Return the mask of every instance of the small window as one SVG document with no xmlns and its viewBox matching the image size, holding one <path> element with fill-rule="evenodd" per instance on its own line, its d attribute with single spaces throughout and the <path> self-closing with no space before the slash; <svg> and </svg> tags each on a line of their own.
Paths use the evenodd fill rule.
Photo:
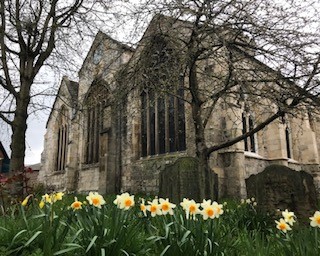
<svg viewBox="0 0 320 256">
<path fill-rule="evenodd" d="M 244 134 L 254 129 L 254 120 L 251 114 L 243 113 L 242 116 L 242 133 Z M 247 151 L 252 152 L 256 152 L 256 142 L 255 133 L 244 139 L 244 150 Z"/>
<path fill-rule="evenodd" d="M 65 170 L 67 159 L 68 136 L 68 114 L 67 110 L 63 107 L 62 107 L 58 117 L 58 122 L 57 143 L 57 152 L 56 165 L 56 169 L 57 171 L 61 171 Z"/>
<path fill-rule="evenodd" d="M 287 154 L 287 158 L 292 158 L 291 145 L 291 134 L 290 130 L 288 126 L 286 126 L 285 131 L 286 147 Z"/>
<path fill-rule="evenodd" d="M 289 123 L 286 117 L 285 116 L 281 119 L 284 126 L 285 137 L 286 149 L 287 158 L 292 158 L 292 145 L 291 130 L 289 124 Z"/>
</svg>

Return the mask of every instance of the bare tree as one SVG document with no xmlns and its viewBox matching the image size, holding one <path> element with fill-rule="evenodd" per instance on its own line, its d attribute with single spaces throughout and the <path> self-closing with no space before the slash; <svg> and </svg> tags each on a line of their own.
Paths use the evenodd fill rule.
<svg viewBox="0 0 320 256">
<path fill-rule="evenodd" d="M 46 75 L 47 67 L 58 70 L 76 71 L 78 67 L 74 64 L 75 56 L 82 56 L 89 37 L 96 33 L 99 26 L 107 26 L 107 12 L 109 8 L 109 2 L 105 1 L 62 0 L 29 0 L 25 1 L 15 0 L 0 0 L 0 9 L 1 24 L 0 31 L 0 46 L 1 50 L 0 57 L 0 118 L 12 128 L 11 146 L 11 170 L 18 170 L 23 167 L 25 154 L 25 138 L 28 117 L 31 112 L 43 107 L 42 103 L 38 106 L 38 101 L 31 99 L 35 96 L 51 94 L 46 84 L 50 83 L 51 77 Z"/>
<path fill-rule="evenodd" d="M 150 83 L 144 83 L 164 93 L 173 93 L 166 86 L 172 86 L 175 70 L 182 74 L 186 81 L 184 89 L 188 92 L 189 97 L 185 99 L 191 108 L 191 114 L 194 125 L 196 152 L 199 162 L 200 185 L 203 189 L 201 198 L 214 196 L 213 185 L 210 181 L 209 158 L 212 153 L 220 149 L 228 147 L 256 133 L 278 118 L 288 114 L 293 114 L 308 108 L 316 112 L 320 102 L 319 95 L 320 52 L 319 45 L 319 20 L 316 1 L 294 1 L 279 2 L 264 0 L 248 1 L 240 0 L 174 0 L 172 1 L 149 1 L 143 7 L 144 13 L 160 13 L 171 17 L 164 17 L 155 30 L 158 35 L 164 37 L 167 43 L 176 42 L 176 46 L 160 49 L 157 53 L 161 55 L 165 50 L 169 56 L 173 50 L 178 51 L 179 64 L 167 65 L 162 65 L 162 70 L 152 68 L 152 63 L 146 63 L 142 53 L 139 68 L 142 75 L 136 84 L 141 85 L 141 80 L 150 79 Z M 251 130 L 242 134 L 230 134 L 225 140 L 213 145 L 206 138 L 205 132 L 208 122 L 217 106 L 222 103 L 227 104 L 230 109 L 242 109 L 247 106 L 265 108 L 263 115 Z M 138 71 L 134 69 L 133 73 L 135 77 Z M 166 66 L 171 69 L 166 71 Z"/>
</svg>

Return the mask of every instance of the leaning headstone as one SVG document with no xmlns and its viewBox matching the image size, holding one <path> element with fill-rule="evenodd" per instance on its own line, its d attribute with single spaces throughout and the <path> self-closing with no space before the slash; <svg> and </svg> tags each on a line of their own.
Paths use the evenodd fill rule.
<svg viewBox="0 0 320 256">
<path fill-rule="evenodd" d="M 199 180 L 200 176 L 198 170 L 198 159 L 191 157 L 183 157 L 180 158 L 172 164 L 167 166 L 160 174 L 159 196 L 165 198 L 170 198 L 171 201 L 176 203 L 181 202 L 182 199 L 185 198 L 193 199 L 197 201 L 202 201 L 200 194 Z M 217 179 L 216 174 L 212 171 L 209 178 L 214 187 L 212 189 L 212 194 L 216 193 L 217 189 Z M 214 199 L 214 197 L 211 198 Z"/>
<path fill-rule="evenodd" d="M 313 177 L 309 174 L 303 171 L 296 171 L 281 165 L 271 165 L 266 167 L 264 171 L 256 175 L 251 175 L 246 181 L 246 185 L 248 198 L 255 197 L 260 208 L 269 212 L 274 213 L 278 209 L 283 210 L 287 209 L 294 212 L 299 217 L 305 217 L 312 216 L 316 208 L 316 204 L 317 200 L 316 195 L 316 190 L 313 181 Z"/>
</svg>

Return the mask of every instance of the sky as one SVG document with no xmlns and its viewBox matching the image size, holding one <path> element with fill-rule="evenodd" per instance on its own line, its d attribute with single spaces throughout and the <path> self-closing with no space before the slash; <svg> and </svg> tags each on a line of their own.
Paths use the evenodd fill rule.
<svg viewBox="0 0 320 256">
<path fill-rule="evenodd" d="M 43 150 L 44 141 L 44 137 L 46 130 L 45 128 L 48 116 L 43 114 L 43 115 L 37 118 L 33 117 L 30 119 L 26 136 L 26 156 L 25 161 L 26 165 L 34 164 L 36 163 L 40 163 L 41 155 L 41 154 Z"/>
<path fill-rule="evenodd" d="M 26 135 L 26 151 L 25 164 L 26 166 L 37 163 L 40 163 L 41 155 L 43 148 L 44 137 L 46 130 L 45 128 L 48 116 L 48 111 L 42 112 L 36 116 L 32 114 L 28 119 L 28 127 Z M 1 125 L 0 129 L 1 129 L 0 139 L 5 149 L 10 157 L 10 144 L 11 136 L 9 128 Z"/>
</svg>

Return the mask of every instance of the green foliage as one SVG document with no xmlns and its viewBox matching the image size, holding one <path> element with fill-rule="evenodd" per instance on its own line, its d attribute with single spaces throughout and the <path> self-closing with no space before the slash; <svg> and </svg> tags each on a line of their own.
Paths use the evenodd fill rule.
<svg viewBox="0 0 320 256">
<path fill-rule="evenodd" d="M 154 255 L 218 255 L 225 252 L 228 246 L 225 241 L 228 241 L 228 227 L 223 225 L 221 219 L 212 219 L 204 220 L 199 216 L 196 220 L 190 219 L 186 219 L 184 212 L 180 209 L 172 216 L 159 216 L 153 219 L 150 224 L 152 228 L 149 228 L 150 235 L 148 239 L 154 244 Z"/>
<path fill-rule="evenodd" d="M 93 206 L 86 207 L 74 213 L 76 218 L 76 219 L 72 226 L 70 227 L 75 233 L 70 242 L 65 244 L 65 248 L 73 248 L 82 255 L 100 255 L 98 254 L 108 255 L 139 254 L 143 255 L 144 253 L 141 233 L 142 231 L 139 224 L 139 219 L 132 212 L 120 210 L 113 205 L 110 206 L 102 207 L 102 210 Z"/>
<path fill-rule="evenodd" d="M 40 199 L 32 198 L 25 207 L 20 206 L 11 209 L 10 213 L 0 219 L 0 255 L 103 255 L 225 255 L 320 255 L 320 245 L 318 229 L 303 225 L 298 222 L 294 224 L 293 229 L 285 234 L 277 229 L 273 217 L 257 211 L 253 201 L 241 203 L 230 201 L 223 207 L 224 213 L 218 218 L 204 220 L 201 214 L 196 215 L 195 219 L 191 218 L 187 219 L 184 210 L 180 207 L 175 207 L 173 215 L 144 216 L 138 207 L 132 207 L 128 210 L 120 209 L 112 203 L 114 196 L 106 199 L 107 203 L 99 208 L 83 202 L 82 209 L 75 210 L 70 207 L 74 200 L 73 195 L 64 197 L 61 201 L 46 202 L 43 208 L 39 208 Z M 78 196 L 78 201 L 85 202 L 85 196 Z"/>
</svg>

